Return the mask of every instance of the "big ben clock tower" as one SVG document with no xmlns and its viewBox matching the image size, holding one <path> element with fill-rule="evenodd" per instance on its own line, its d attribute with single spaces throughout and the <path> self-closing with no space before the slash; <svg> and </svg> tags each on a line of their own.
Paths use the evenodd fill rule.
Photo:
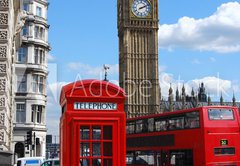
<svg viewBox="0 0 240 166">
<path fill-rule="evenodd" d="M 124 88 L 126 92 L 127 96 L 125 104 L 125 110 L 128 117 L 133 117 L 146 115 L 151 114 L 159 113 L 160 108 L 160 91 L 158 75 L 158 0 L 118 0 L 118 25 L 119 47 L 119 73 L 120 86 Z"/>
</svg>

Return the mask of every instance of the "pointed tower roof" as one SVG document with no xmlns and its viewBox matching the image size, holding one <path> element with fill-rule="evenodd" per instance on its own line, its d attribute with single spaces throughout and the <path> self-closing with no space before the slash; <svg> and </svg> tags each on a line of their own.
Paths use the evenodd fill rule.
<svg viewBox="0 0 240 166">
<path fill-rule="evenodd" d="M 193 87 L 192 86 L 191 96 L 194 97 L 195 95 Z"/>
<path fill-rule="evenodd" d="M 177 86 L 176 95 L 176 99 L 174 100 L 179 101 L 180 100 L 179 91 Z"/>
<path fill-rule="evenodd" d="M 220 103 L 220 105 L 223 105 L 223 100 L 224 102 L 223 98 L 222 93 L 221 91 Z"/>
<path fill-rule="evenodd" d="M 236 106 L 236 100 L 234 92 L 233 92 L 232 105 L 235 106 Z"/>
<path fill-rule="evenodd" d="M 186 96 L 184 95 L 186 95 L 185 88 L 184 84 L 183 83 L 182 90 L 182 95 Z"/>
<path fill-rule="evenodd" d="M 169 94 L 169 95 L 173 93 L 173 91 L 171 83 L 170 82 Z"/>
<path fill-rule="evenodd" d="M 208 100 L 207 98 L 208 104 L 209 107 L 211 104 L 211 98 L 209 94 L 208 95 Z"/>
</svg>

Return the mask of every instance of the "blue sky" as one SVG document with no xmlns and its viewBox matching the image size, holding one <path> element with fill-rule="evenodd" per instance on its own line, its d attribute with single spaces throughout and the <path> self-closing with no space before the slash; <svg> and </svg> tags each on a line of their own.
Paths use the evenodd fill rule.
<svg viewBox="0 0 240 166">
<path fill-rule="evenodd" d="M 159 57 L 160 85 L 162 89 L 163 98 L 167 98 L 168 89 L 171 82 L 175 91 L 177 87 L 181 88 L 183 82 L 189 92 L 193 87 L 196 92 L 199 84 L 203 81 L 206 85 L 207 92 L 215 100 L 219 100 L 221 92 L 226 102 L 231 100 L 233 91 L 238 101 L 240 100 L 240 80 L 238 71 L 240 47 L 240 1 L 215 0 L 203 0 L 199 1 L 185 0 L 159 0 Z M 48 14 L 48 19 L 50 26 L 49 39 L 52 49 L 49 56 L 49 82 L 47 120 L 52 122 L 48 123 L 49 133 L 57 134 L 57 127 L 60 114 L 60 108 L 55 106 L 58 105 L 58 95 L 60 87 L 68 82 L 72 82 L 80 78 L 84 79 L 89 78 L 101 79 L 103 75 L 102 65 L 107 64 L 110 66 L 109 79 L 118 82 L 118 47 L 117 24 L 117 1 L 108 0 L 104 1 L 95 0 L 87 1 L 72 0 L 65 3 L 58 0 L 49 0 L 50 4 Z"/>
</svg>

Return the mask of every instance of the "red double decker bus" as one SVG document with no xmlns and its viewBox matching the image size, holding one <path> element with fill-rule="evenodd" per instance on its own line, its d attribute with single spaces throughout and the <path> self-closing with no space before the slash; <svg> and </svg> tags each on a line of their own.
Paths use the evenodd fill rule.
<svg viewBox="0 0 240 166">
<path fill-rule="evenodd" d="M 168 166 L 172 165 L 181 166 L 201 166 L 205 165 L 218 166 L 240 166 L 240 128 L 239 113 L 237 107 L 217 106 L 207 106 L 203 107 L 190 109 L 141 117 L 128 119 L 127 122 L 127 164 L 130 166 Z"/>
</svg>

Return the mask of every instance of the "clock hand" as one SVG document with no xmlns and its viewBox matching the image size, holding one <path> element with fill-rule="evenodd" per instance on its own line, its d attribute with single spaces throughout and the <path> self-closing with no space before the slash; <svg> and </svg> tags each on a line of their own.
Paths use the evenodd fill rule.
<svg viewBox="0 0 240 166">
<path fill-rule="evenodd" d="M 143 8 L 147 7 L 147 5 L 143 5 L 145 6 L 139 7 L 139 9 L 143 9 Z"/>
</svg>

